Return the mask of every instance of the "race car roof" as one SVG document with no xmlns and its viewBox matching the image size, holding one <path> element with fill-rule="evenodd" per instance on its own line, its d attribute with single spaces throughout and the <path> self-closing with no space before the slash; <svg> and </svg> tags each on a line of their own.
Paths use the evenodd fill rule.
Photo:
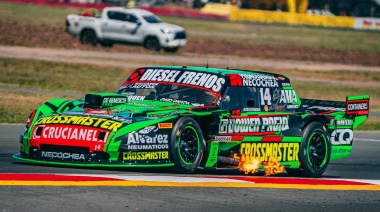
<svg viewBox="0 0 380 212">
<path fill-rule="evenodd" d="M 187 66 L 150 66 L 148 67 L 141 67 L 143 68 L 164 69 L 177 69 L 182 70 L 193 71 L 206 72 L 219 75 L 224 76 L 232 74 L 243 74 L 260 75 L 271 76 L 276 78 L 280 78 L 282 81 L 287 82 L 291 82 L 289 78 L 283 75 L 275 73 L 265 72 L 253 70 L 230 69 L 228 68 L 213 68 L 207 67 Z"/>
</svg>

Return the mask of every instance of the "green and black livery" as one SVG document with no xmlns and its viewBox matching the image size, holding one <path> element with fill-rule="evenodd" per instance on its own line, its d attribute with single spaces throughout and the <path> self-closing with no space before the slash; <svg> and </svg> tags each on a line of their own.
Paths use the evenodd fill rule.
<svg viewBox="0 0 380 212">
<path fill-rule="evenodd" d="M 299 98 L 287 77 L 277 74 L 254 71 L 225 69 L 203 67 L 169 66 L 143 67 L 136 69 L 115 93 L 98 93 L 88 94 L 82 99 L 73 100 L 51 99 L 32 112 L 20 137 L 21 150 L 12 157 L 20 160 L 44 164 L 103 167 L 172 167 L 180 173 L 193 173 L 198 168 L 227 168 L 236 169 L 241 162 L 246 160 L 277 161 L 284 166 L 289 174 L 295 176 L 318 177 L 324 173 L 330 161 L 344 158 L 350 155 L 354 140 L 353 130 L 368 118 L 369 104 L 369 95 L 347 97 L 346 101 L 330 101 Z"/>
</svg>

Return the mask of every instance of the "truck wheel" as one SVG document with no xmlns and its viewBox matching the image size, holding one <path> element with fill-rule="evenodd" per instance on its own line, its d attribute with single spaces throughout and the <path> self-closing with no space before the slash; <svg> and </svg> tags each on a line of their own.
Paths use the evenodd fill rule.
<svg viewBox="0 0 380 212">
<path fill-rule="evenodd" d="M 158 39 L 155 37 L 150 37 L 146 38 L 146 39 L 144 43 L 144 47 L 149 50 L 161 51 L 159 50 L 161 50 L 161 46 Z"/>
<path fill-rule="evenodd" d="M 170 53 L 174 53 L 178 51 L 179 47 L 174 47 L 172 48 L 164 48 L 164 51 Z"/>
<path fill-rule="evenodd" d="M 111 47 L 115 44 L 113 42 L 109 41 L 101 41 L 103 42 L 98 42 L 102 45 L 100 46 L 107 47 Z"/>
<path fill-rule="evenodd" d="M 202 133 L 198 124 L 195 120 L 189 117 L 183 117 L 178 120 L 173 128 L 171 139 L 170 147 L 171 157 L 175 165 L 175 171 L 181 173 L 193 173 L 199 166 L 203 156 L 205 147 Z"/>
<path fill-rule="evenodd" d="M 80 41 L 82 44 L 96 46 L 98 42 L 95 32 L 92 30 L 86 30 L 82 32 L 80 37 Z"/>
<path fill-rule="evenodd" d="M 313 122 L 306 127 L 304 131 L 299 153 L 299 159 L 301 163 L 300 169 L 287 169 L 288 174 L 294 176 L 316 177 L 320 177 L 326 170 L 330 159 L 331 151 L 331 145 L 326 132 L 322 124 L 318 122 Z"/>
</svg>

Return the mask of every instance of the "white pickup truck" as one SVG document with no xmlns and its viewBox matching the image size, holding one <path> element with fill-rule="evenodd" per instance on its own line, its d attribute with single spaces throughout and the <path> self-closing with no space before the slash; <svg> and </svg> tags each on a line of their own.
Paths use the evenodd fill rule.
<svg viewBox="0 0 380 212">
<path fill-rule="evenodd" d="M 122 7 L 107 7 L 102 10 L 100 17 L 98 17 L 84 13 L 77 15 L 71 14 L 66 17 L 66 32 L 75 36 L 79 36 L 81 43 L 95 46 L 99 43 L 103 46 L 111 46 L 115 43 L 130 44 L 134 44 L 141 45 L 148 49 L 159 51 L 163 49 L 167 52 L 176 52 L 178 48 L 186 44 L 186 33 L 183 27 L 163 22 L 156 16 L 152 13 L 148 11 L 140 9 L 130 9 Z"/>
</svg>

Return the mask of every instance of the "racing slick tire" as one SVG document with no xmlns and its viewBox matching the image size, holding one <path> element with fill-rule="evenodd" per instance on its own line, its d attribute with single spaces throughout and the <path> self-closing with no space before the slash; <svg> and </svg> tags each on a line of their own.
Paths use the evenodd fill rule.
<svg viewBox="0 0 380 212">
<path fill-rule="evenodd" d="M 161 51 L 159 50 L 161 50 L 161 46 L 159 40 L 155 37 L 149 37 L 145 39 L 144 43 L 144 47 L 149 50 Z"/>
<path fill-rule="evenodd" d="M 83 45 L 84 44 L 95 46 L 97 45 L 98 41 L 96 34 L 93 30 L 85 30 L 81 33 L 80 37 L 80 41 Z"/>
<path fill-rule="evenodd" d="M 172 131 L 170 148 L 171 158 L 175 165 L 173 169 L 177 172 L 185 174 L 194 173 L 199 166 L 201 162 L 204 152 L 205 146 L 203 136 L 199 126 L 197 122 L 193 119 L 189 117 L 183 117 L 178 120 L 174 126 Z"/>
<path fill-rule="evenodd" d="M 300 148 L 299 154 L 299 158 L 301 165 L 299 169 L 286 169 L 288 174 L 294 176 L 314 177 L 313 178 L 319 177 L 326 171 L 328 164 L 330 160 L 331 150 L 331 145 L 324 127 L 321 123 L 317 122 L 313 122 L 304 129 L 303 136 Z"/>
</svg>

